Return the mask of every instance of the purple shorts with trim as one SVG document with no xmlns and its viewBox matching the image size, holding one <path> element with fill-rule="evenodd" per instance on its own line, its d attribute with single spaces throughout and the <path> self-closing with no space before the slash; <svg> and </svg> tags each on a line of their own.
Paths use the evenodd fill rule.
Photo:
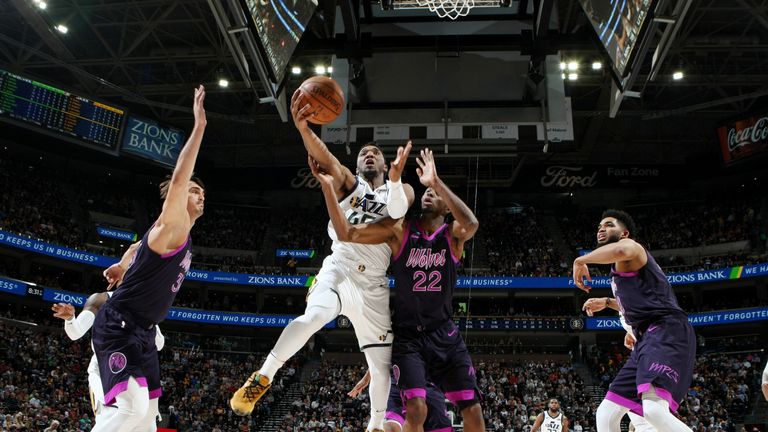
<svg viewBox="0 0 768 432">
<path fill-rule="evenodd" d="M 128 380 L 132 375 L 141 387 L 148 387 L 150 399 L 157 398 L 161 395 L 159 359 L 155 343 L 156 328 L 144 329 L 133 324 L 128 316 L 122 313 L 107 302 L 100 309 L 95 319 L 92 332 L 93 344 L 99 367 L 100 375 L 104 392 L 106 406 L 115 403 L 115 397 L 127 388 Z"/>
<path fill-rule="evenodd" d="M 453 404 L 474 402 L 479 402 L 475 372 L 469 353 L 458 329 L 451 320 L 440 327 L 430 332 L 403 331 L 395 329 L 395 336 L 392 355 L 393 374 L 404 401 L 414 397 L 426 397 L 427 380 L 433 382 Z"/>
<path fill-rule="evenodd" d="M 428 410 L 426 419 L 424 425 L 425 432 L 449 432 L 453 431 L 450 419 L 447 413 L 447 409 L 444 395 L 432 384 L 428 382 L 426 390 L 426 401 Z M 401 425 L 401 429 L 405 422 L 406 412 L 403 399 L 399 390 L 395 382 L 393 382 L 390 388 L 390 392 L 385 417 L 386 421 L 394 421 Z"/>
<path fill-rule="evenodd" d="M 696 352 L 696 339 L 694 331 L 687 318 L 669 317 L 654 322 L 638 334 L 638 340 L 628 360 L 610 385 L 606 398 L 629 409 L 638 415 L 642 415 L 642 394 L 652 386 L 656 389 L 656 394 L 669 402 L 670 410 L 675 412 L 687 393 L 692 381 Z"/>
</svg>

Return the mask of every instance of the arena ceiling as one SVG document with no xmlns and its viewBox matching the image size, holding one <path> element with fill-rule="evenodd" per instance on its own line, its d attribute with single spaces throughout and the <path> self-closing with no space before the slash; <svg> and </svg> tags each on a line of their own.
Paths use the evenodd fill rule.
<svg viewBox="0 0 768 432">
<path fill-rule="evenodd" d="M 245 87 L 207 0 L 50 0 L 43 11 L 31 0 L 0 1 L 0 68 L 37 77 L 96 98 L 101 98 L 183 128 L 191 123 L 191 89 L 200 82 L 207 85 L 209 95 L 206 102 L 210 123 L 205 155 L 221 166 L 249 166 L 301 162 L 301 146 L 291 124 L 282 123 L 273 105 L 258 101 L 267 94 Z M 564 83 L 573 102 L 576 145 L 557 155 L 532 156 L 577 161 L 615 159 L 617 155 L 635 160 L 684 162 L 698 154 L 716 152 L 714 129 L 720 121 L 765 106 L 768 92 L 768 0 L 693 0 L 656 81 L 648 81 L 642 70 L 638 77 L 643 96 L 625 101 L 617 118 L 608 119 L 610 78 L 605 71 L 581 74 L 578 81 Z M 332 55 L 365 65 L 365 75 L 355 91 L 354 104 L 375 105 L 377 96 L 387 92 L 376 85 L 376 73 L 382 71 L 382 59 L 422 55 L 437 63 L 445 54 L 482 53 L 512 57 L 514 65 L 528 64 L 532 57 L 559 52 L 563 58 L 585 63 L 602 57 L 578 0 L 514 0 L 509 7 L 477 10 L 455 22 L 440 20 L 427 11 L 383 11 L 377 1 L 357 0 L 321 1 L 317 13 L 299 46 L 294 63 L 307 66 L 330 61 Z M 534 11 L 551 8 L 549 31 L 533 38 Z M 672 70 L 685 70 L 684 80 L 671 81 Z M 224 76 L 230 81 L 229 88 L 220 88 L 216 83 Z M 286 88 L 295 88 L 301 79 L 290 77 Z M 63 35 L 54 28 L 64 23 L 70 31 Z M 468 80 L 482 80 L 482 74 L 469 72 Z M 408 65 L 402 65 L 402 79 L 408 80 Z M 520 72 L 521 89 L 526 77 Z"/>
</svg>

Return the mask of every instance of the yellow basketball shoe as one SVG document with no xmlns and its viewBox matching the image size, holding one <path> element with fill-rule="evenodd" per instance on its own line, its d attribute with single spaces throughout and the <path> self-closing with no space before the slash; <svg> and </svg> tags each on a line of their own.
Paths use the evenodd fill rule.
<svg viewBox="0 0 768 432">
<path fill-rule="evenodd" d="M 230 405 L 234 413 L 238 415 L 243 416 L 250 414 L 253 410 L 255 405 L 271 386 L 271 383 L 267 377 L 259 374 L 258 372 L 254 372 L 248 379 L 243 386 L 236 391 L 230 400 Z"/>
</svg>

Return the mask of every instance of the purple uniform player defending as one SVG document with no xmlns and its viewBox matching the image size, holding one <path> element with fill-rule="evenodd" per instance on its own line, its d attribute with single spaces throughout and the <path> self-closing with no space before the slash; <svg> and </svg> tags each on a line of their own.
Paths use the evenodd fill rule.
<svg viewBox="0 0 768 432">
<path fill-rule="evenodd" d="M 122 261 L 104 272 L 111 284 L 122 278 L 122 283 L 111 298 L 98 310 L 93 327 L 93 344 L 100 371 L 106 405 L 117 404 L 118 412 L 106 421 L 95 426 L 93 432 L 115 431 L 127 432 L 145 423 L 149 408 L 149 399 L 160 397 L 160 371 L 155 341 L 155 325 L 164 320 L 191 264 L 191 249 L 190 230 L 197 219 L 202 215 L 204 207 L 204 190 L 201 181 L 192 176 L 206 124 L 204 106 L 205 90 L 201 85 L 195 92 L 193 109 L 195 125 L 186 144 L 181 152 L 170 180 L 161 184 L 161 193 L 164 203 L 160 216 L 146 234 L 127 268 Z"/>
<path fill-rule="evenodd" d="M 451 302 L 457 279 L 456 268 L 465 242 L 473 237 L 478 227 L 478 222 L 473 213 L 437 176 L 433 155 L 430 150 L 422 150 L 417 170 L 421 182 L 427 189 L 421 199 L 421 216 L 411 221 L 387 219 L 366 225 L 350 225 L 339 206 L 331 175 L 319 171 L 317 165 L 310 160 L 310 167 L 321 184 L 332 223 L 337 234 L 343 241 L 368 244 L 387 243 L 392 251 L 396 290 L 393 323 L 394 339 L 392 359 L 394 374 L 406 405 L 406 421 L 403 430 L 423 432 L 427 415 L 426 388 L 428 376 L 461 411 L 464 421 L 464 431 L 472 432 L 485 430 L 473 366 L 464 342 L 452 319 Z M 456 220 L 449 224 L 445 224 L 445 215 L 450 212 Z"/>
<path fill-rule="evenodd" d="M 629 411 L 642 416 L 659 431 L 692 431 L 673 415 L 687 392 L 692 380 L 696 350 L 695 335 L 684 311 L 680 308 L 666 276 L 650 254 L 631 237 L 637 232 L 632 218 L 623 211 L 609 210 L 604 213 L 598 229 L 597 242 L 600 247 L 588 254 L 576 259 L 573 265 L 573 281 L 581 289 L 590 292 L 583 279 L 591 280 L 587 264 L 612 264 L 612 287 L 614 298 L 589 299 L 583 307 L 589 316 L 608 307 L 621 312 L 637 339 L 630 357 L 613 381 L 605 398 L 597 410 L 597 432 L 619 432 L 621 418 Z"/>
</svg>

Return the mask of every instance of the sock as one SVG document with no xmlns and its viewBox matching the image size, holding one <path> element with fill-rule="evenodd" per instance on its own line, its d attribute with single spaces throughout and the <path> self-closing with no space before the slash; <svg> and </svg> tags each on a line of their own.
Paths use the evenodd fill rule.
<svg viewBox="0 0 768 432">
<path fill-rule="evenodd" d="M 367 430 L 370 431 L 374 429 L 384 429 L 384 421 L 390 389 L 391 346 L 383 347 L 372 347 L 365 350 L 364 352 L 371 376 L 371 380 L 369 386 L 369 394 L 371 405 L 371 414 Z"/>
</svg>

